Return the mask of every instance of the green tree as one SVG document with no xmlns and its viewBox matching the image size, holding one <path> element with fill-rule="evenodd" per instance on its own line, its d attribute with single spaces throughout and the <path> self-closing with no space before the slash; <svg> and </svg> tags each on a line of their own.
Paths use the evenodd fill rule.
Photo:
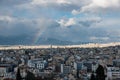
<svg viewBox="0 0 120 80">
<path fill-rule="evenodd" d="M 20 69 L 19 68 L 17 69 L 16 80 L 21 80 L 22 79 L 20 73 Z"/>
<path fill-rule="evenodd" d="M 97 80 L 105 80 L 105 76 L 106 78 L 104 71 L 104 67 L 101 65 L 100 64 L 96 70 L 96 76 Z"/>
<path fill-rule="evenodd" d="M 90 80 L 96 80 L 96 75 L 95 77 L 94 73 L 92 73 L 91 76 Z"/>
<path fill-rule="evenodd" d="M 26 74 L 25 80 L 35 80 L 35 77 L 33 73 L 29 71 L 27 71 L 27 76 Z"/>
</svg>

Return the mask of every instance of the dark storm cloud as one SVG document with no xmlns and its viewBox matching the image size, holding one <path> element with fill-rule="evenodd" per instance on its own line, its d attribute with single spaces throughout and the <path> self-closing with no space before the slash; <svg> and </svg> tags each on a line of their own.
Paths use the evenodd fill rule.
<svg viewBox="0 0 120 80">
<path fill-rule="evenodd" d="M 36 34 L 36 32 L 48 29 L 52 28 L 50 29 L 54 28 L 59 27 L 59 24 L 56 22 L 50 19 L 41 19 L 43 18 L 39 19 L 31 19 L 33 20 L 25 19 L 18 19 L 10 17 L 4 16 L 5 17 L 1 17 L 0 20 L 0 35 L 12 35 L 10 36 L 15 35 L 28 34 L 26 35 Z"/>
<path fill-rule="evenodd" d="M 6 36 L 7 35 L 11 35 L 11 36 L 24 34 L 31 35 L 35 35 L 39 33 L 41 33 L 41 35 L 39 36 L 54 38 L 62 40 L 75 41 L 97 41 L 102 40 L 102 41 L 106 40 L 110 41 L 114 41 L 120 40 L 120 31 L 119 26 L 120 26 L 119 22 L 120 20 L 119 9 L 120 7 L 118 1 L 120 0 L 110 0 L 109 2 L 106 0 L 59 0 L 0 0 L 0 35 Z M 109 11 L 109 13 L 103 13 L 107 11 Z M 105 3 L 107 5 L 105 5 L 101 3 Z M 100 12 L 100 14 L 98 13 L 96 12 Z M 73 13 L 74 15 L 71 14 Z M 118 15 L 117 13 L 118 11 Z"/>
</svg>

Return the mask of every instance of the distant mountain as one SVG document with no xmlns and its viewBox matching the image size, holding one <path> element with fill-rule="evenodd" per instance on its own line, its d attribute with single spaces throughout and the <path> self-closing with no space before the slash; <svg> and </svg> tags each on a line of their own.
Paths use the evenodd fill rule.
<svg viewBox="0 0 120 80">
<path fill-rule="evenodd" d="M 69 41 L 64 41 L 52 38 L 40 38 L 36 44 L 40 44 L 49 45 L 49 44 L 54 45 L 64 45 L 75 44 L 73 42 Z"/>
<path fill-rule="evenodd" d="M 79 42 L 65 41 L 52 38 L 47 38 L 43 37 L 39 38 L 37 42 L 35 43 L 33 43 L 33 36 L 23 35 L 19 35 L 21 36 L 0 36 L 0 45 L 40 45 L 38 44 L 43 45 L 70 45 L 75 44 L 73 45 L 78 44 L 86 44 L 84 43 Z"/>
<path fill-rule="evenodd" d="M 25 35 L 21 35 L 19 36 L 0 36 L 0 45 L 19 45 L 19 44 L 23 45 L 24 43 L 24 45 L 32 43 L 31 42 L 31 40 L 27 38 L 29 37 Z"/>
</svg>

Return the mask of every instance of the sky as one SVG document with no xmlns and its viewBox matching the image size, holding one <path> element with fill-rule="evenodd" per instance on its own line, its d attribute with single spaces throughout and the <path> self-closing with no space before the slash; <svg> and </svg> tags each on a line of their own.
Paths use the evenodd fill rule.
<svg viewBox="0 0 120 80">
<path fill-rule="evenodd" d="M 35 41 L 42 37 L 49 38 L 53 38 L 61 40 L 71 41 L 75 42 L 79 41 L 84 42 L 119 42 L 120 40 L 120 0 L 0 0 L 0 36 L 11 36 L 11 37 L 23 35 L 33 35 L 34 42 Z"/>
</svg>

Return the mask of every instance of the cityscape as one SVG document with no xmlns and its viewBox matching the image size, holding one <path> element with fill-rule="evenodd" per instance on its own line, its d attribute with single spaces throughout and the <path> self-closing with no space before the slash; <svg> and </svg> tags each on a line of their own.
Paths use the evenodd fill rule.
<svg viewBox="0 0 120 80">
<path fill-rule="evenodd" d="M 21 46 L 17 46 L 20 48 L 12 49 L 14 48 L 9 49 L 6 47 L 0 50 L 0 76 L 1 80 L 115 80 L 119 80 L 120 78 L 120 45 L 116 43 L 114 46 L 100 47 L 100 44 L 98 44 L 96 48 L 95 44 L 91 47 L 88 46 L 84 47 L 72 47 L 74 46 L 69 47 L 63 46 L 65 47 L 59 47 L 61 46 L 55 47 L 51 45 L 43 48 L 38 47 L 30 48 L 30 46 L 26 48 L 25 48 Z M 103 69 L 103 71 L 102 76 L 98 79 L 96 75 L 101 71 L 97 68 L 101 65 Z M 92 78 L 97 78 L 95 79 L 91 79 L 93 75 L 95 76 Z M 108 45 L 110 44 L 105 44 Z M 101 78 L 104 77 L 103 79 Z"/>
<path fill-rule="evenodd" d="M 120 0 L 0 0 L 0 80 L 120 80 Z"/>
</svg>

